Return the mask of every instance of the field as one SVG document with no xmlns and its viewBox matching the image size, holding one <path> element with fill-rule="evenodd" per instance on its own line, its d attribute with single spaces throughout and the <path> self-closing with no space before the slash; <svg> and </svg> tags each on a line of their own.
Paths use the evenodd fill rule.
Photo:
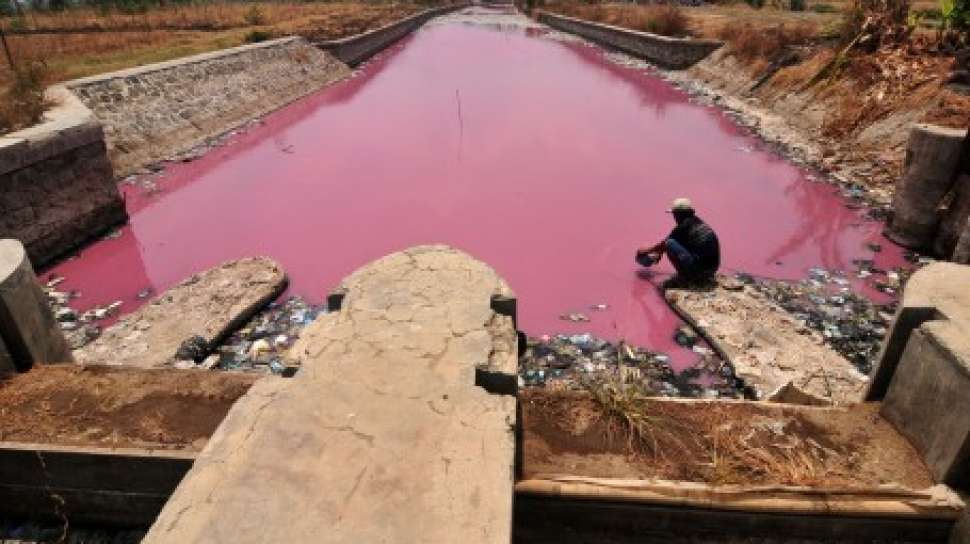
<svg viewBox="0 0 970 544">
<path fill-rule="evenodd" d="M 0 58 L 0 108 L 0 133 L 29 124 L 36 116 L 32 100 L 36 102 L 36 96 L 22 96 L 52 83 L 205 52 L 298 33 L 312 39 L 332 39 L 348 36 L 384 25 L 427 7 L 418 3 L 312 2 L 249 2 L 245 3 L 211 3 L 157 7 L 138 13 L 88 8 L 75 8 L 60 12 L 28 12 L 21 18 L 0 17 L 0 26 L 5 30 L 12 57 L 21 73 L 18 79 L 4 58 Z M 22 87 L 19 98 L 5 96 L 16 82 Z"/>
</svg>

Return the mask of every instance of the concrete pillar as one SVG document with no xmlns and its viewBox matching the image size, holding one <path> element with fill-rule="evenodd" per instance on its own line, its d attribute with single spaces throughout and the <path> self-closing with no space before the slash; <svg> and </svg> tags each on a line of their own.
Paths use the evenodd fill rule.
<svg viewBox="0 0 970 544">
<path fill-rule="evenodd" d="M 970 174 L 961 174 L 957 179 L 952 189 L 953 197 L 943 215 L 934 244 L 934 250 L 937 255 L 947 258 L 952 256 L 958 242 L 966 227 L 970 213 Z"/>
<path fill-rule="evenodd" d="M 959 518 L 951 534 L 949 544 L 970 544 L 970 505 L 964 511 L 963 515 Z M 970 502 L 970 496 L 964 496 L 963 498 L 964 502 Z"/>
<path fill-rule="evenodd" d="M 38 363 L 51 363 L 72 362 L 72 356 L 66 340 L 52 314 L 43 291 L 39 285 L 23 245 L 18 240 L 4 239 L 0 241 L 0 335 L 17 369 L 23 371 Z"/>
<path fill-rule="evenodd" d="M 0 378 L 13 373 L 17 370 L 13 359 L 3 341 L 2 337 L 0 337 Z"/>
<path fill-rule="evenodd" d="M 959 163 L 966 130 L 944 128 L 931 125 L 917 124 L 911 130 L 907 147 L 902 176 L 897 183 L 892 203 L 893 217 L 886 230 L 886 236 L 907 248 L 931 248 L 940 222 L 939 205 L 950 189 Z"/>
<path fill-rule="evenodd" d="M 967 218 L 963 226 L 962 232 L 957 242 L 951 257 L 951 260 L 956 263 L 965 264 L 970 264 L 970 218 Z"/>
</svg>

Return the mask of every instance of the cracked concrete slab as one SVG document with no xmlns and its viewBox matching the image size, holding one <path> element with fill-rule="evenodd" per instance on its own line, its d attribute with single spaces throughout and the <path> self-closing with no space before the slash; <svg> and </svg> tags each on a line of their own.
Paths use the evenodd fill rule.
<svg viewBox="0 0 970 544">
<path fill-rule="evenodd" d="M 422 246 L 387 256 L 353 273 L 339 286 L 343 296 L 339 311 L 322 315 L 307 328 L 287 355 L 302 368 L 293 379 L 261 380 L 232 409 L 147 535 L 145 542 L 349 542 L 508 543 L 511 539 L 513 485 L 515 398 L 491 393 L 476 385 L 476 370 L 484 366 L 515 376 L 515 367 L 508 368 L 517 341 L 512 317 L 494 312 L 491 305 L 492 296 L 512 297 L 508 286 L 487 265 L 446 246 Z"/>
<path fill-rule="evenodd" d="M 265 256 L 231 261 L 193 276 L 161 294 L 148 304 L 109 327 L 98 339 L 74 352 L 75 360 L 84 364 L 126 365 L 146 368 L 164 366 L 174 361 L 176 353 L 183 342 L 193 336 L 200 336 L 211 346 L 230 334 L 257 311 L 277 297 L 284 289 L 287 281 L 285 273 L 277 263 Z"/>
<path fill-rule="evenodd" d="M 718 286 L 709 290 L 669 289 L 665 294 L 667 299 L 733 365 L 736 376 L 754 391 L 758 399 L 766 399 L 807 404 L 846 404 L 860 401 L 868 380 L 850 362 L 824 343 L 820 335 L 801 324 L 786 311 L 750 287 L 719 279 Z"/>
</svg>

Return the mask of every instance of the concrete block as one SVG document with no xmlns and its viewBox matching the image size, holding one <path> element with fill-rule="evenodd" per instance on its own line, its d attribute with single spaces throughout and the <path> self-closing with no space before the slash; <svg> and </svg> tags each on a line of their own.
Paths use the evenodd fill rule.
<svg viewBox="0 0 970 544">
<path fill-rule="evenodd" d="M 952 198 L 944 212 L 934 243 L 934 250 L 937 255 L 956 258 L 955 249 L 961 237 L 967 229 L 970 221 L 970 174 L 962 174 L 957 179 L 952 189 Z"/>
<path fill-rule="evenodd" d="M 938 262 L 925 267 L 916 272 L 907 283 L 892 326 L 883 344 L 870 378 L 870 384 L 865 398 L 869 401 L 878 401 L 884 397 L 892 380 L 912 332 L 925 322 L 932 320 L 952 320 L 970 322 L 970 278 L 970 267 L 958 264 Z"/>
<path fill-rule="evenodd" d="M 38 363 L 60 363 L 73 361 L 70 349 L 58 325 L 51 312 L 44 293 L 39 285 L 23 245 L 15 240 L 5 239 L 0 241 L 0 335 L 17 369 L 23 371 Z"/>
<path fill-rule="evenodd" d="M 921 454 L 935 479 L 953 487 L 970 489 L 970 337 L 965 333 L 968 323 L 956 321 L 929 321 L 913 331 L 881 408 L 881 414 L 905 436 Z"/>
<path fill-rule="evenodd" d="M 965 264 L 970 264 L 970 217 L 965 222 L 960 236 L 958 239 L 953 252 L 951 256 L 951 260 L 956 263 Z"/>
<path fill-rule="evenodd" d="M 904 173 L 897 183 L 892 203 L 893 217 L 886 230 L 886 236 L 907 248 L 928 248 L 932 246 L 941 220 L 940 207 L 944 197 L 951 189 L 959 162 L 966 130 L 952 129 L 923 124 L 914 125 L 910 133 L 903 169 Z"/>
</svg>

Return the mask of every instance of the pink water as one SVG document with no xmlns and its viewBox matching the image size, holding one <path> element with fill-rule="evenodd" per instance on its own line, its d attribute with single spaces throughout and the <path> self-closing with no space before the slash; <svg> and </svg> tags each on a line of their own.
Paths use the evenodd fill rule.
<svg viewBox="0 0 970 544">
<path fill-rule="evenodd" d="M 809 180 L 803 172 L 744 133 L 720 110 L 691 103 L 687 95 L 649 73 L 611 63 L 597 47 L 555 40 L 540 32 L 454 23 L 427 26 L 368 63 L 359 74 L 266 117 L 264 122 L 193 162 L 172 165 L 156 180 L 162 191 L 153 195 L 136 186 L 124 186 L 131 220 L 119 238 L 96 243 L 51 271 L 67 278 L 62 287 L 81 291 L 80 309 L 121 299 L 127 312 L 138 306 L 137 293 L 148 287 L 160 291 L 205 268 L 242 256 L 267 255 L 279 260 L 291 278 L 291 292 L 318 301 L 349 272 L 381 255 L 417 244 L 447 243 L 490 263 L 519 294 L 520 327 L 532 334 L 587 332 L 672 352 L 676 367 L 692 359 L 690 352 L 675 349 L 670 336 L 677 322 L 649 280 L 639 277 L 632 256 L 637 247 L 658 241 L 673 225 L 664 211 L 674 197 L 687 196 L 721 236 L 724 268 L 777 278 L 802 279 L 810 266 L 851 270 L 854 258 L 874 258 L 864 243 L 874 240 L 884 245 L 876 263 L 887 267 L 901 262 L 900 250 L 880 237 L 880 225 L 847 208 L 831 186 Z M 593 321 L 573 324 L 558 316 L 581 311 Z M 664 263 L 654 284 L 671 270 Z M 589 310 L 595 304 L 609 304 L 607 311 Z"/>
</svg>

